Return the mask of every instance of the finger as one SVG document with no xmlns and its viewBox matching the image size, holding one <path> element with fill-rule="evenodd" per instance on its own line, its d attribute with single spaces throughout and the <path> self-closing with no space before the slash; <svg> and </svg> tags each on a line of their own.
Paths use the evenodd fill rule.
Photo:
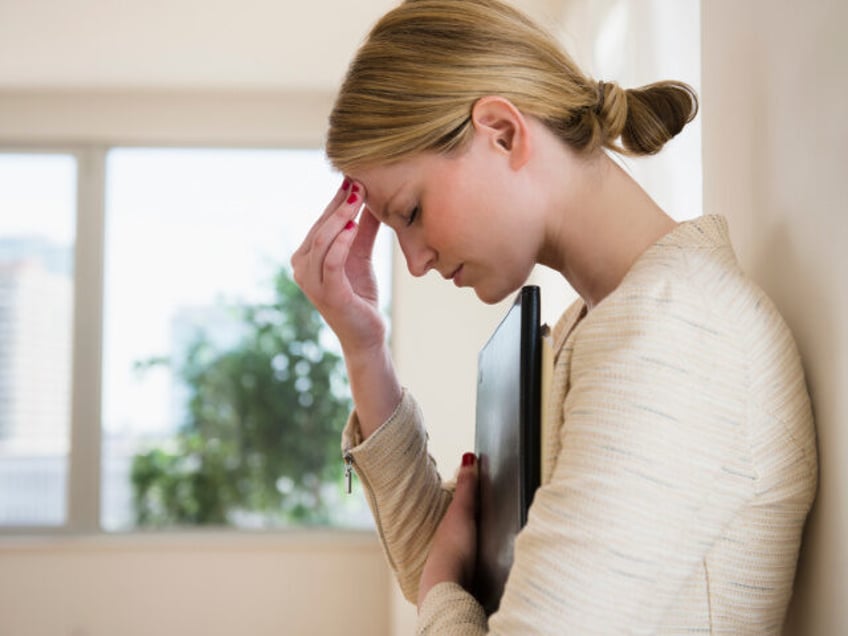
<svg viewBox="0 0 848 636">
<path fill-rule="evenodd" d="M 338 209 L 349 196 L 352 183 L 348 177 L 345 177 L 342 183 L 331 200 L 325 208 L 317 220 L 313 224 L 302 243 L 301 247 L 309 246 L 314 239 L 314 235 L 332 213 Z"/>
<path fill-rule="evenodd" d="M 354 223 L 353 228 L 355 227 L 354 219 L 362 205 L 362 198 L 360 194 L 352 192 L 323 223 L 316 231 L 307 250 L 309 264 L 308 269 L 312 274 L 315 281 L 319 283 L 323 281 L 323 273 L 328 252 L 345 229 L 350 223 Z"/>
<path fill-rule="evenodd" d="M 357 234 L 357 225 L 350 219 L 329 246 L 322 260 L 321 275 L 321 283 L 328 294 L 335 294 L 342 290 L 351 287 L 345 275 L 345 265 Z"/>
</svg>

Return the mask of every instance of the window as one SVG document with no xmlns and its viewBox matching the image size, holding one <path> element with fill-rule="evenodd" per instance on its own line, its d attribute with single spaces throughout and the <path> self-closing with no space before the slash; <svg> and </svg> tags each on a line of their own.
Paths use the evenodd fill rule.
<svg viewBox="0 0 848 636">
<path fill-rule="evenodd" d="M 58 154 L 0 154 L 0 526 L 61 526 L 66 520 L 64 496 L 67 484 L 70 431 L 70 402 L 76 200 L 76 161 L 73 156 Z"/>
<path fill-rule="evenodd" d="M 81 418 L 72 425 L 88 431 L 73 452 L 81 465 L 99 462 L 94 500 L 74 501 L 91 496 L 91 488 L 75 488 L 64 480 L 68 464 L 72 269 L 65 267 L 62 282 L 40 294 L 42 302 L 67 303 L 63 310 L 41 304 L 31 309 L 52 326 L 66 324 L 64 358 L 52 353 L 64 373 L 54 392 L 66 419 L 53 426 L 50 467 L 27 455 L 33 479 L 30 489 L 43 488 L 44 511 L 26 516 L 15 498 L 21 455 L 0 455 L 0 523 L 10 526 L 66 525 L 65 509 L 93 517 L 83 526 L 123 532 L 142 526 L 167 527 L 201 524 L 270 529 L 300 522 L 359 527 L 372 523 L 360 497 L 342 497 L 338 451 L 339 412 L 347 410 L 347 394 L 337 346 L 328 330 L 315 330 L 294 343 L 279 309 L 285 301 L 289 257 L 340 182 L 319 151 L 157 148 L 114 148 L 94 152 L 93 179 L 80 189 L 100 194 L 104 214 L 98 231 L 103 238 L 102 332 L 98 333 L 103 356 L 81 346 L 79 356 L 97 355 L 100 383 L 89 396 L 81 386 L 73 389 L 81 400 L 100 398 L 99 427 Z M 44 222 L 48 238 L 72 255 L 76 175 L 73 156 L 58 156 L 64 160 L 63 187 L 44 187 L 45 178 L 30 178 L 55 200 L 64 191 L 69 203 Z M 389 237 L 380 236 L 375 257 L 382 290 L 389 290 Z M 12 173 L 23 169 L 22 155 L 6 154 L 0 166 L 0 177 L 27 183 Z M 5 448 L 24 448 L 19 424 L 9 425 Z M 33 234 L 24 224 L 19 229 L 3 216 L 0 237 Z M 47 210 L 36 195 L 2 189 L 5 194 Z M 285 423 L 290 411 L 311 431 L 312 440 Z M 0 395 L 23 395 L 20 386 L 0 378 Z M 311 457 L 316 438 L 333 444 L 323 457 Z M 75 284 L 97 288 L 96 277 L 80 277 Z M 33 349 L 29 360 L 43 360 L 42 353 Z M 41 370 L 40 384 L 55 381 Z"/>
</svg>

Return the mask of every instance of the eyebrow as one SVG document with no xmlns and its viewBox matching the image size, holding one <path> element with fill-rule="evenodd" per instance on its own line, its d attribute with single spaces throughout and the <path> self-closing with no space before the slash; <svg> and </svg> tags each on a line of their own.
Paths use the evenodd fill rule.
<svg viewBox="0 0 848 636">
<path fill-rule="evenodd" d="M 384 204 L 380 211 L 380 215 L 379 217 L 381 221 L 385 221 L 389 218 L 390 214 L 390 205 L 398 196 L 400 192 L 401 188 L 397 189 Z"/>
</svg>

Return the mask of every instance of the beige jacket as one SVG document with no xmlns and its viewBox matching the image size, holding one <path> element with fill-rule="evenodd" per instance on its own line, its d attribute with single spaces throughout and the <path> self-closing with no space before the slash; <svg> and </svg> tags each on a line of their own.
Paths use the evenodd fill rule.
<svg viewBox="0 0 848 636">
<path fill-rule="evenodd" d="M 817 466 L 813 420 L 799 357 L 791 335 L 772 303 L 739 269 L 722 217 L 704 217 L 681 224 L 642 255 L 617 289 L 586 315 L 582 302 L 575 303 L 560 320 L 554 332 L 556 357 L 547 425 L 548 470 L 531 506 L 528 523 L 516 539 L 514 564 L 498 611 L 487 620 L 474 598 L 456 584 L 435 585 L 420 608 L 417 631 L 430 634 L 678 634 L 692 632 L 715 634 L 779 634 L 789 601 L 803 524 L 816 492 Z M 363 444 L 354 412 L 343 435 L 343 445 L 364 485 L 389 562 L 407 598 L 413 601 L 431 538 L 451 497 L 428 455 L 422 417 L 411 395 L 406 392 L 395 413 Z"/>
</svg>

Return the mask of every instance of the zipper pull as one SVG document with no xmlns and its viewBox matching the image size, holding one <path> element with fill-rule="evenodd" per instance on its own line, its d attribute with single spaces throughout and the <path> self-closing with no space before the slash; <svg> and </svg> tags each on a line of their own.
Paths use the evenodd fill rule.
<svg viewBox="0 0 848 636">
<path fill-rule="evenodd" d="M 352 455 L 348 452 L 344 454 L 345 468 L 344 472 L 346 493 L 351 495 L 352 491 Z"/>
</svg>

